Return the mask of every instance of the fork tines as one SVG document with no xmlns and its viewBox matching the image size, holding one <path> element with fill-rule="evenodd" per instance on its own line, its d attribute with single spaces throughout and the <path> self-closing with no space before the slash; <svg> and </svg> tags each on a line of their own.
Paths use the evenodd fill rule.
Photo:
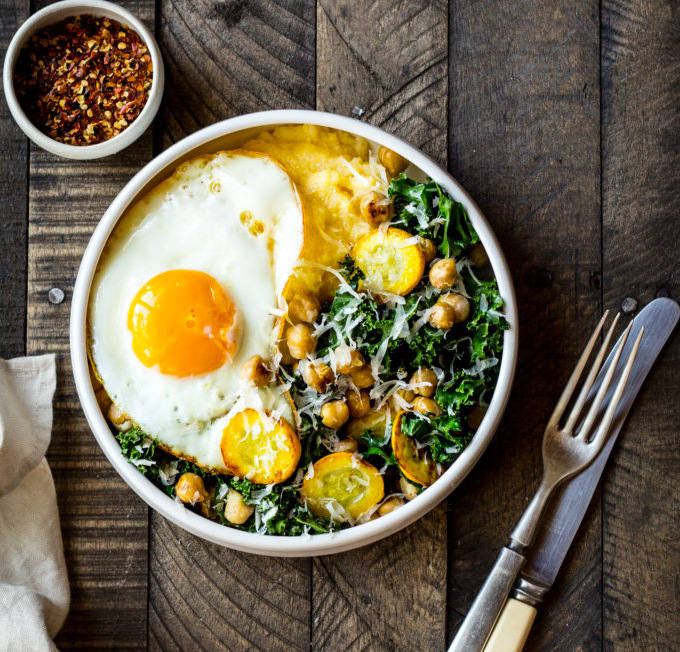
<svg viewBox="0 0 680 652">
<path fill-rule="evenodd" d="M 616 369 L 633 323 L 632 319 L 621 337 L 610 364 L 606 370 L 595 395 L 591 397 L 591 391 L 598 375 L 620 316 L 617 314 L 607 332 L 586 379 L 564 425 L 560 430 L 566 434 L 570 434 L 583 441 L 591 441 L 597 448 L 603 444 L 614 417 L 615 412 L 622 395 L 637 353 L 644 329 L 641 329 L 633 345 L 615 389 L 608 402 L 607 407 L 595 432 L 591 437 L 591 432 Z M 549 427 L 557 428 L 570 401 L 610 311 L 606 311 L 591 336 L 558 402 L 549 422 Z M 584 406 L 590 399 L 590 406 L 585 418 L 578 426 Z"/>
</svg>

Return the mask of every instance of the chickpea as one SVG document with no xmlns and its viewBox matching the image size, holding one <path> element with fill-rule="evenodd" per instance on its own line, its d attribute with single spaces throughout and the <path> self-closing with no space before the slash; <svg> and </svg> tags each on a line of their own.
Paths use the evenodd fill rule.
<svg viewBox="0 0 680 652">
<path fill-rule="evenodd" d="M 321 308 L 318 300 L 314 297 L 308 294 L 301 293 L 294 296 L 288 306 L 288 315 L 295 323 L 304 322 L 311 323 L 315 322 L 319 315 Z"/>
<path fill-rule="evenodd" d="M 431 268 L 429 274 L 430 283 L 436 288 L 441 290 L 450 288 L 454 285 L 457 275 L 456 264 L 455 259 L 447 258 L 437 261 Z"/>
<path fill-rule="evenodd" d="M 399 483 L 400 488 L 402 493 L 404 494 L 404 498 L 409 501 L 415 498 L 418 494 L 418 488 L 412 483 L 407 480 L 403 477 L 401 477 Z"/>
<path fill-rule="evenodd" d="M 353 390 L 349 390 L 346 395 L 346 399 L 348 406 L 350 416 L 354 418 L 359 418 L 366 415 L 370 411 L 371 407 L 369 394 L 367 390 L 360 390 L 358 393 Z"/>
<path fill-rule="evenodd" d="M 206 497 L 204 501 L 198 503 L 199 511 L 204 517 L 212 519 L 215 517 L 213 506 L 214 488 L 206 488 Z"/>
<path fill-rule="evenodd" d="M 230 489 L 227 495 L 227 499 L 225 504 L 224 513 L 225 518 L 231 523 L 240 525 L 246 522 L 250 517 L 254 511 L 254 506 L 246 504 L 242 495 L 234 489 Z"/>
<path fill-rule="evenodd" d="M 374 191 L 370 191 L 362 197 L 360 204 L 360 210 L 362 215 L 371 226 L 375 228 L 390 219 L 390 203 L 388 199 L 384 194 Z"/>
<path fill-rule="evenodd" d="M 365 360 L 361 352 L 355 349 L 352 349 L 348 346 L 344 345 L 336 348 L 335 353 L 336 371 L 341 374 L 348 374 L 364 366 Z"/>
<path fill-rule="evenodd" d="M 337 430 L 345 424 L 349 418 L 349 410 L 347 404 L 342 400 L 335 400 L 324 404 L 321 409 L 321 416 L 322 422 L 325 426 L 334 430 Z"/>
<path fill-rule="evenodd" d="M 357 452 L 358 448 L 357 442 L 353 439 L 344 439 L 337 442 L 333 449 L 334 452 L 348 452 L 352 453 Z"/>
<path fill-rule="evenodd" d="M 444 330 L 451 328 L 455 322 L 454 315 L 454 311 L 452 307 L 445 303 L 437 302 L 432 309 L 429 316 L 429 322 L 432 327 Z"/>
<path fill-rule="evenodd" d="M 303 363 L 302 368 L 302 376 L 307 385 L 320 393 L 325 392 L 330 384 L 335 380 L 335 376 L 331 368 L 327 364 L 317 361 Z"/>
<path fill-rule="evenodd" d="M 271 378 L 271 372 L 266 366 L 261 356 L 256 354 L 246 360 L 241 367 L 240 372 L 240 376 L 242 380 L 250 383 L 256 387 L 263 387 L 268 384 Z"/>
<path fill-rule="evenodd" d="M 428 263 L 432 261 L 436 257 L 437 253 L 437 246 L 433 240 L 426 238 L 421 237 L 418 243 L 418 246 L 423 253 L 425 258 L 425 262 Z"/>
<path fill-rule="evenodd" d="M 304 359 L 316 349 L 316 339 L 313 335 L 313 330 L 311 326 L 304 323 L 289 327 L 286 334 L 288 349 L 293 358 L 300 359 Z"/>
<path fill-rule="evenodd" d="M 128 415 L 124 414 L 112 401 L 107 410 L 107 417 L 117 431 L 122 432 L 126 432 L 132 428 L 133 424 Z"/>
<path fill-rule="evenodd" d="M 381 163 L 390 175 L 395 176 L 405 170 L 408 166 L 408 161 L 395 152 L 385 147 L 381 146 L 378 152 L 378 156 Z"/>
<path fill-rule="evenodd" d="M 413 410 L 422 414 L 425 415 L 431 414 L 437 416 L 441 415 L 441 410 L 438 404 L 433 399 L 421 396 L 417 396 L 413 402 Z"/>
<path fill-rule="evenodd" d="M 488 264 L 489 260 L 487 253 L 483 245 L 478 241 L 471 249 L 469 257 L 472 263 L 477 267 L 482 267 Z"/>
<path fill-rule="evenodd" d="M 467 298 L 460 294 L 454 293 L 450 293 L 440 297 L 437 303 L 449 305 L 452 308 L 454 317 L 454 323 L 459 323 L 464 321 L 469 317 L 470 311 L 470 304 Z"/>
<path fill-rule="evenodd" d="M 478 429 L 487 411 L 487 407 L 480 405 L 474 405 L 471 409 L 468 415 L 468 419 L 467 419 L 469 427 L 474 430 Z"/>
<path fill-rule="evenodd" d="M 192 473 L 184 473 L 178 480 L 175 486 L 175 494 L 182 503 L 194 505 L 203 502 L 208 496 L 203 480 L 199 475 Z"/>
<path fill-rule="evenodd" d="M 397 412 L 399 412 L 410 408 L 415 398 L 415 393 L 410 390 L 405 390 L 401 389 L 396 391 L 390 398 L 389 401 L 390 407 Z"/>
<path fill-rule="evenodd" d="M 365 365 L 358 369 L 351 371 L 350 374 L 352 381 L 358 389 L 365 389 L 372 386 L 375 381 L 371 369 L 369 365 Z"/>
<path fill-rule="evenodd" d="M 401 497 L 394 496 L 384 501 L 377 511 L 380 516 L 384 516 L 392 512 L 399 507 L 406 503 Z"/>
<path fill-rule="evenodd" d="M 127 420 L 128 417 L 118 408 L 115 403 L 111 402 L 108 408 L 107 413 L 107 418 L 114 424 L 120 424 Z"/>
<path fill-rule="evenodd" d="M 115 429 L 120 432 L 126 432 L 133 428 L 133 424 L 131 420 L 126 420 L 120 424 L 113 424 Z"/>
<path fill-rule="evenodd" d="M 409 382 L 413 384 L 423 383 L 427 383 L 430 385 L 424 385 L 413 390 L 415 393 L 421 396 L 429 398 L 434 394 L 438 381 L 436 374 L 430 369 L 424 368 L 420 368 L 412 374 Z"/>
</svg>

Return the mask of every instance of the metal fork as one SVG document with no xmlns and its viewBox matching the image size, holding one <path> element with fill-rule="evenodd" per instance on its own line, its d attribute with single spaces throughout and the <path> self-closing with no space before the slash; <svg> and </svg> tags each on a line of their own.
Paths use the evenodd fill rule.
<svg viewBox="0 0 680 652">
<path fill-rule="evenodd" d="M 610 365 L 584 419 L 580 421 L 589 394 L 609 346 L 619 315 L 615 317 L 564 425 L 560 425 L 608 315 L 608 310 L 598 324 L 583 352 L 558 402 L 545 430 L 542 449 L 544 474 L 537 492 L 511 534 L 509 542 L 501 551 L 489 575 L 457 633 L 448 652 L 478 652 L 482 650 L 513 585 L 525 561 L 524 553 L 533 541 L 546 507 L 555 490 L 561 483 L 586 468 L 598 455 L 604 444 L 636 356 L 644 329 L 638 335 L 614 392 L 596 429 L 593 428 L 628 336 L 633 321 L 626 328 Z"/>
</svg>

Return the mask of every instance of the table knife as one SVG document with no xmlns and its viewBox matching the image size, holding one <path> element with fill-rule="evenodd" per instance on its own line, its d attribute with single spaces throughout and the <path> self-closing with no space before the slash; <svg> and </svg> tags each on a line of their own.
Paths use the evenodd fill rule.
<svg viewBox="0 0 680 652">
<path fill-rule="evenodd" d="M 603 449 L 593 463 L 558 492 L 530 550 L 518 581 L 504 607 L 484 648 L 484 652 L 519 652 L 524 645 L 536 615 L 536 608 L 552 585 L 556 577 L 590 503 L 618 435 L 637 394 L 653 364 L 678 321 L 680 309 L 677 303 L 667 298 L 659 298 L 648 304 L 634 319 L 631 334 L 620 359 L 625 360 L 640 328 L 644 326 L 645 332 L 624 393 L 618 407 L 609 437 Z M 611 353 L 590 393 L 596 393 L 601 378 L 611 359 Z"/>
</svg>

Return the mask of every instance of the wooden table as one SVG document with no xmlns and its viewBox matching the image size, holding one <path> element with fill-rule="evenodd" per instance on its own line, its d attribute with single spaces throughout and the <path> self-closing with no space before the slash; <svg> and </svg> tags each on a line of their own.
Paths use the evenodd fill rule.
<svg viewBox="0 0 680 652">
<path fill-rule="evenodd" d="M 59 377 L 50 460 L 56 482 L 72 590 L 71 613 L 57 640 L 60 649 L 262 650 L 444 650 L 506 537 L 535 488 L 541 472 L 539 450 L 543 426 L 587 333 L 606 306 L 617 310 L 628 297 L 642 305 L 656 296 L 680 296 L 678 219 L 680 214 L 680 5 L 660 0 L 552 0 L 548 3 L 517 0 L 376 2 L 269 0 L 136 0 L 122 3 L 154 27 L 164 55 L 167 77 L 164 101 L 151 132 L 121 154 L 92 163 L 61 160 L 28 143 L 0 102 L 0 235 L 3 248 L 0 293 L 1 356 L 57 352 Z M 98 218 L 122 186 L 153 155 L 205 125 L 241 113 L 283 107 L 319 109 L 360 117 L 418 145 L 447 167 L 477 201 L 497 232 L 511 265 L 519 298 L 521 346 L 515 389 L 501 427 L 481 462 L 446 503 L 406 530 L 378 544 L 339 556 L 302 560 L 269 559 L 228 551 L 193 537 L 152 512 L 119 479 L 90 435 L 75 394 L 68 357 L 68 325 L 71 294 L 80 258 Z M 628 421 L 579 536 L 525 648 L 530 651 L 680 650 L 680 405 L 678 386 L 680 338 L 675 337 L 651 374 Z M 28 0 L 2 0 L 0 30 L 3 50 L 30 10 Z M 50 288 L 63 288 L 67 298 L 56 306 L 47 299 Z"/>
</svg>

